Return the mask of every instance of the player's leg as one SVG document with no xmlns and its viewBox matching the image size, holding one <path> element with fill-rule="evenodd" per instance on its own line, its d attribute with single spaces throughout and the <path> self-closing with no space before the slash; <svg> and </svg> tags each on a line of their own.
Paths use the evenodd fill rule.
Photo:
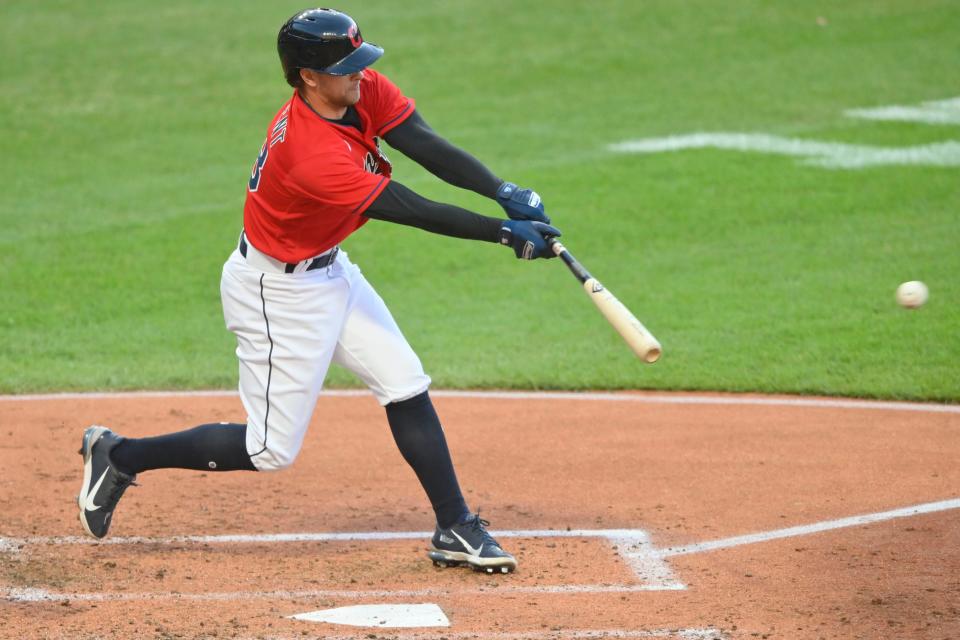
<svg viewBox="0 0 960 640">
<path fill-rule="evenodd" d="M 440 522 L 445 525 L 455 522 L 468 511 L 460 490 L 441 425 L 427 394 L 430 379 L 423 371 L 421 363 L 406 341 L 382 300 L 354 265 L 348 263 L 348 271 L 351 275 L 351 302 L 333 360 L 353 372 L 365 382 L 385 409 L 389 423 L 400 452 L 416 473 L 428 496 Z"/>
<path fill-rule="evenodd" d="M 484 529 L 485 521 L 470 513 L 462 495 L 442 427 L 427 390 L 430 380 L 424 372 L 420 361 L 403 335 L 383 301 L 354 265 L 350 265 L 352 301 L 333 360 L 354 372 L 364 381 L 385 408 L 389 424 L 398 448 L 419 479 L 433 507 L 437 520 L 437 529 L 433 540 L 434 550 L 450 563 L 465 562 L 474 566 L 509 571 L 517 564 Z"/>
<path fill-rule="evenodd" d="M 186 431 L 150 438 L 130 439 L 119 436 L 106 427 L 95 425 L 85 429 L 80 450 L 84 465 L 83 482 L 78 499 L 81 523 L 89 534 L 101 539 L 107 534 L 116 505 L 128 487 L 133 484 L 138 473 L 151 469 L 171 467 L 222 471 L 233 470 L 254 470 L 245 446 L 246 425 L 221 423 L 203 425 Z"/>
<path fill-rule="evenodd" d="M 401 454 L 417 476 L 430 501 L 440 526 L 449 527 L 468 515 L 469 511 L 460 489 L 442 426 L 427 391 L 423 392 L 411 398 L 385 404 L 385 410 L 393 437 Z"/>
<path fill-rule="evenodd" d="M 477 569 L 507 573 L 516 568 L 516 560 L 485 530 L 488 522 L 469 512 L 458 485 L 440 421 L 427 391 L 410 398 L 385 404 L 390 427 L 401 454 L 414 470 L 430 499 L 437 518 L 437 527 L 432 540 L 432 548 L 429 555 L 437 565 L 450 566 L 465 563 Z"/>
<path fill-rule="evenodd" d="M 225 321 L 237 337 L 237 353 L 240 364 L 240 396 L 249 418 L 246 424 L 208 424 L 175 433 L 140 439 L 122 438 L 104 427 L 92 426 L 85 432 L 80 453 L 84 456 L 84 480 L 78 500 L 81 522 L 89 533 L 99 538 L 107 533 L 116 504 L 139 472 L 161 468 L 178 468 L 222 471 L 241 470 L 275 470 L 289 466 L 299 452 L 318 394 L 331 360 L 348 299 L 348 288 L 343 278 L 329 279 L 322 270 L 295 276 L 263 274 L 247 266 L 236 251 L 224 267 L 221 289 Z"/>
<path fill-rule="evenodd" d="M 336 267 L 295 274 L 263 274 L 251 268 L 235 253 L 225 268 L 222 289 L 225 316 L 228 328 L 237 335 L 240 397 L 247 414 L 246 447 L 253 463 L 259 471 L 279 470 L 291 465 L 299 452 L 322 385 L 335 351 L 351 294 L 349 284 Z"/>
</svg>

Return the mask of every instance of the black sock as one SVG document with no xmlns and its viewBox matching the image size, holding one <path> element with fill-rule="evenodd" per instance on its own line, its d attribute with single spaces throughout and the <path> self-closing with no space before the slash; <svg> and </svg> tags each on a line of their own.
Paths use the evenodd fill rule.
<svg viewBox="0 0 960 640">
<path fill-rule="evenodd" d="M 387 418 L 397 445 L 403 457 L 413 469 L 427 494 L 435 513 L 439 527 L 448 528 L 469 511 L 460 490 L 441 424 L 427 392 L 412 398 L 386 405 Z"/>
<path fill-rule="evenodd" d="M 222 471 L 243 470 L 256 470 L 246 450 L 246 425 L 233 423 L 203 424 L 187 430 L 160 436 L 137 439 L 126 438 L 110 452 L 111 462 L 122 472 L 132 474 L 154 469 L 173 468 Z"/>
</svg>

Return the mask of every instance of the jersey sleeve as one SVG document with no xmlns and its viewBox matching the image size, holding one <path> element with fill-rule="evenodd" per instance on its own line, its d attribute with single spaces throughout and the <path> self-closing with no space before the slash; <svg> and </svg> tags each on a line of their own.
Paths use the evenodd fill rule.
<svg viewBox="0 0 960 640">
<path fill-rule="evenodd" d="M 384 189 L 390 180 L 387 176 L 368 172 L 359 167 L 345 151 L 340 153 L 334 152 L 315 155 L 298 163 L 289 173 L 289 188 L 294 192 L 338 216 L 362 215 L 369 206 Z"/>
<path fill-rule="evenodd" d="M 371 95 L 369 104 L 370 114 L 376 136 L 381 137 L 401 123 L 412 114 L 415 108 L 415 100 L 404 95 L 398 87 L 386 77 L 371 69 L 367 69 L 364 73 L 369 74 Z"/>
</svg>

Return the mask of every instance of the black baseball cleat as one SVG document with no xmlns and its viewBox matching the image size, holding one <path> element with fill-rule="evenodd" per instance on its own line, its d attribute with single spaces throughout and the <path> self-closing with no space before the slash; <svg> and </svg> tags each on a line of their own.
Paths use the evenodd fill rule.
<svg viewBox="0 0 960 640">
<path fill-rule="evenodd" d="M 123 439 L 105 427 L 94 425 L 85 430 L 80 451 L 84 462 L 84 471 L 83 484 L 78 498 L 79 518 L 87 532 L 98 539 L 106 536 L 111 522 L 111 516 L 124 492 L 135 480 L 136 476 L 120 472 L 110 461 L 110 452 Z"/>
<path fill-rule="evenodd" d="M 489 522 L 482 520 L 477 513 L 465 521 L 444 529 L 438 526 L 432 539 L 432 546 L 428 553 L 435 566 L 448 567 L 466 564 L 475 570 L 490 573 L 509 573 L 517 567 L 516 559 L 509 553 L 503 550 L 499 544 L 485 529 Z"/>
</svg>

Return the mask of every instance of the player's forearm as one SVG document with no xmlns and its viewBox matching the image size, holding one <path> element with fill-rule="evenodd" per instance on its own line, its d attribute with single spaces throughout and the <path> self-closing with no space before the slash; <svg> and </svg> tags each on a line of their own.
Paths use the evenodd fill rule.
<svg viewBox="0 0 960 640">
<path fill-rule="evenodd" d="M 395 181 L 391 181 L 363 214 L 370 218 L 411 226 L 442 235 L 466 239 L 497 242 L 502 220 L 477 214 L 459 207 L 426 199 Z"/>
<path fill-rule="evenodd" d="M 498 187 L 503 181 L 491 172 L 483 163 L 467 152 L 452 144 L 434 131 L 415 110 L 406 120 L 385 135 L 385 139 L 390 145 L 415 161 L 439 178 L 455 186 L 473 191 L 486 197 L 494 198 Z"/>
</svg>

